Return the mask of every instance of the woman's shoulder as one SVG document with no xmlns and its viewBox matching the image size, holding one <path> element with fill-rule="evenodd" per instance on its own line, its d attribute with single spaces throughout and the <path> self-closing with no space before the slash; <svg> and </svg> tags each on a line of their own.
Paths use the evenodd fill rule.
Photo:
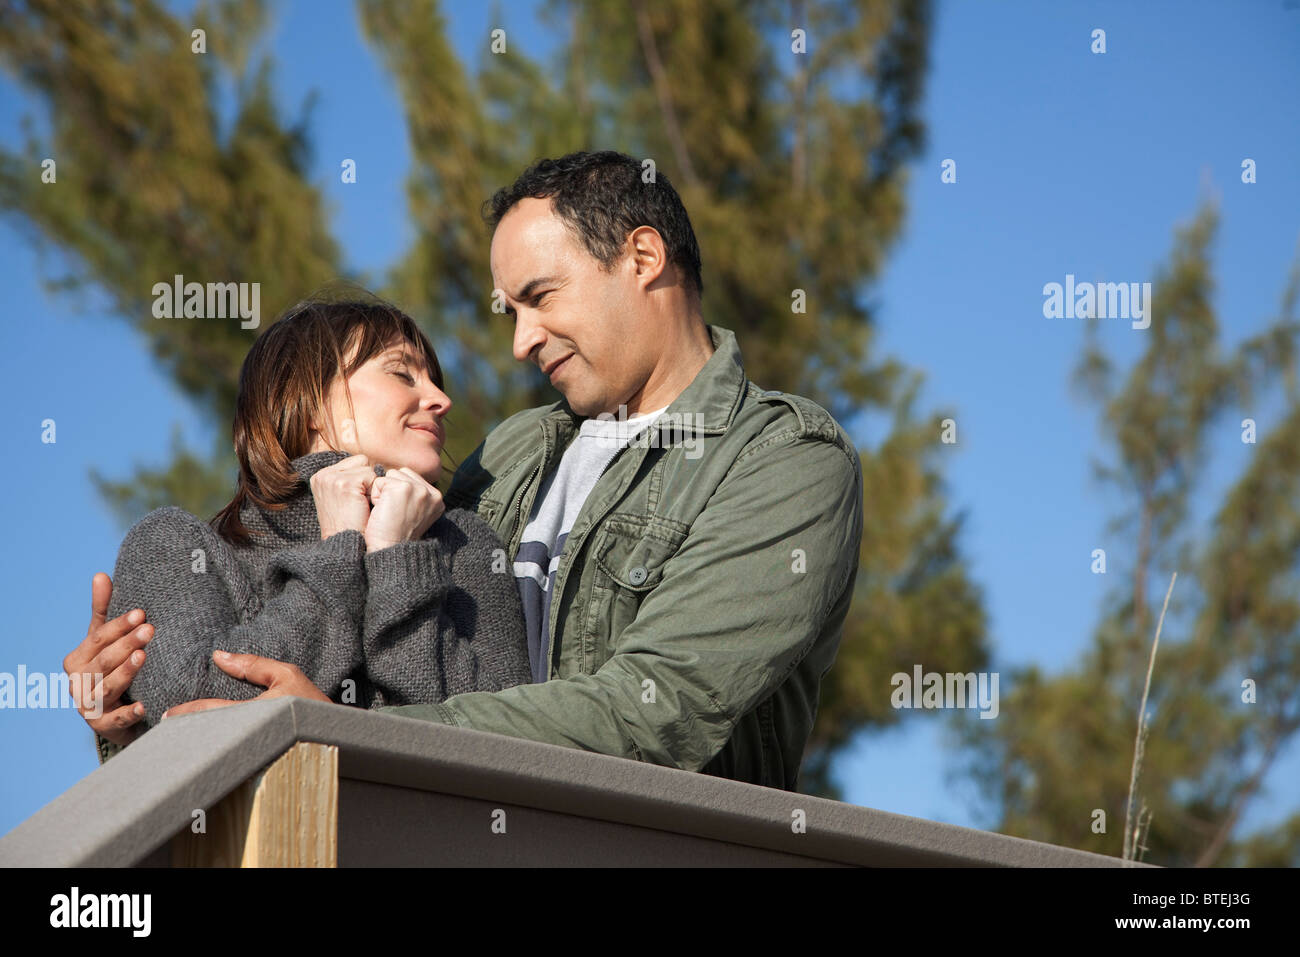
<svg viewBox="0 0 1300 957">
<path fill-rule="evenodd" d="M 126 552 L 139 548 L 155 548 L 172 544 L 204 544 L 211 545 L 221 542 L 215 531 L 207 522 L 177 506 L 162 506 L 146 514 L 131 527 L 123 541 L 122 551 Z"/>
<path fill-rule="evenodd" d="M 213 622 L 225 624 L 248 620 L 260 607 L 260 599 L 247 572 L 241 566 L 234 548 L 224 540 L 210 523 L 180 507 L 168 505 L 151 510 L 129 529 L 120 547 L 114 569 L 109 615 L 113 618 L 135 607 L 144 608 L 156 628 L 163 622 L 169 623 L 168 647 L 184 646 Z"/>
<path fill-rule="evenodd" d="M 178 506 L 165 506 L 150 511 L 132 526 L 123 540 L 118 552 L 113 579 L 114 583 L 110 613 L 124 601 L 131 607 L 145 598 L 175 602 L 198 594 L 189 584 L 195 573 L 210 572 L 225 577 L 229 574 L 229 557 L 221 540 L 207 523 Z"/>
<path fill-rule="evenodd" d="M 212 527 L 197 515 L 192 515 L 179 505 L 164 505 L 157 508 L 131 526 L 131 531 L 138 529 L 199 528 L 207 532 L 212 532 Z"/>
</svg>

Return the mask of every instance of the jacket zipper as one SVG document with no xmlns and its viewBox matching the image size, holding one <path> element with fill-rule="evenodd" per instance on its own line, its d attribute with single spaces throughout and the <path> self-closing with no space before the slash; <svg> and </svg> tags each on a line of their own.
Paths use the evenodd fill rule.
<svg viewBox="0 0 1300 957">
<path fill-rule="evenodd" d="M 523 501 L 536 478 L 541 468 L 540 464 L 535 467 L 524 488 L 523 493 L 519 498 L 516 505 L 516 528 L 512 540 L 511 555 L 517 555 L 521 542 L 524 529 L 523 524 Z"/>
<path fill-rule="evenodd" d="M 549 435 L 543 422 L 539 427 L 543 434 L 543 458 L 534 468 L 516 501 L 516 527 L 512 536 L 510 555 L 517 555 L 525 528 L 524 513 L 524 502 L 538 476 L 549 460 L 550 454 L 550 448 Z"/>
</svg>

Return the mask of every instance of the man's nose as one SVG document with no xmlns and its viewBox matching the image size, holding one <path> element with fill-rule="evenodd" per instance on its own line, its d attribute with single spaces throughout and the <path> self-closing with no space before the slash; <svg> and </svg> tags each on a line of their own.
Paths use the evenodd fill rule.
<svg viewBox="0 0 1300 957">
<path fill-rule="evenodd" d="M 545 343 L 546 333 L 530 314 L 531 311 L 521 309 L 516 311 L 515 326 L 513 344 L 513 353 L 516 360 L 522 362 L 529 361 L 535 350 Z"/>
</svg>

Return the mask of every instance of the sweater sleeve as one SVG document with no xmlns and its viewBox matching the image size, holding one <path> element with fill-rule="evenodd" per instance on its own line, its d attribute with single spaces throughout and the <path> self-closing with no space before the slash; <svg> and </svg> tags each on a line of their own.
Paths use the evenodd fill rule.
<svg viewBox="0 0 1300 957">
<path fill-rule="evenodd" d="M 367 591 L 362 638 L 368 676 L 378 697 L 373 706 L 439 702 L 450 696 L 471 690 L 500 690 L 531 680 L 521 600 L 504 547 L 490 527 L 471 511 L 451 510 L 436 522 L 421 540 L 396 544 L 365 556 Z"/>
<path fill-rule="evenodd" d="M 365 600 L 364 541 L 360 532 L 347 530 L 319 542 L 282 549 L 269 562 L 264 590 L 268 598 L 258 607 L 252 590 L 231 588 L 233 578 L 242 574 L 230 547 L 194 516 L 170 505 L 150 513 L 130 530 L 119 550 L 108 617 L 141 607 L 156 631 L 146 650 L 146 660 L 122 698 L 144 702 L 148 727 L 156 725 L 165 709 L 198 698 L 253 699 L 265 689 L 226 674 L 211 660 L 214 649 L 256 654 L 297 665 L 325 694 L 339 701 L 343 679 L 362 664 L 359 630 Z M 253 595 L 252 607 L 240 607 L 233 594 Z"/>
</svg>

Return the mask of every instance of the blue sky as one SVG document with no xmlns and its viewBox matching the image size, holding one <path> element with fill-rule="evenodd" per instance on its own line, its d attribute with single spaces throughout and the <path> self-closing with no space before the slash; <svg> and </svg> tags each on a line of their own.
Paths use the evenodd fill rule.
<svg viewBox="0 0 1300 957">
<path fill-rule="evenodd" d="M 1070 665 L 1086 646 L 1109 580 L 1088 571 L 1090 551 L 1107 545 L 1105 523 L 1121 503 L 1090 480 L 1089 457 L 1101 455 L 1095 411 L 1074 399 L 1068 378 L 1083 339 L 1080 321 L 1042 317 L 1042 286 L 1073 273 L 1079 281 L 1150 281 L 1169 255 L 1175 225 L 1190 218 L 1207 189 L 1220 197 L 1221 225 L 1213 253 L 1224 348 L 1260 331 L 1276 313 L 1300 229 L 1300 124 L 1295 123 L 1295 91 L 1300 88 L 1300 6 L 1277 0 L 1242 2 L 939 2 L 924 111 L 929 147 L 911 171 L 905 230 L 870 298 L 878 304 L 881 349 L 927 375 L 919 409 L 955 408 L 960 436 L 943 467 L 953 508 L 969 513 L 962 543 L 989 608 L 996 670 L 1034 663 L 1052 673 Z M 94 493 L 88 470 L 124 477 L 135 463 L 163 463 L 176 425 L 193 447 L 208 448 L 212 428 L 153 366 L 143 341 L 94 295 L 49 295 L 39 281 L 58 272 L 58 258 L 35 253 L 29 231 L 10 217 L 0 221 L 0 274 L 10 346 L 0 356 L 5 388 L 2 440 L 12 488 L 0 509 L 14 536 L 0 561 L 11 626 L 0 648 L 0 671 L 53 671 L 86 631 L 92 574 L 111 570 L 123 532 Z M 403 186 L 411 161 L 394 86 L 362 41 L 352 3 L 281 2 L 269 39 L 281 103 L 294 114 L 312 89 L 314 165 L 351 267 L 376 276 L 409 242 Z M 890 732 L 862 736 L 836 767 L 849 802 L 959 824 L 982 825 L 968 788 L 947 778 L 960 757 L 946 745 L 943 719 L 918 713 Z M 0 720 L 0 834 L 8 830 L 97 766 L 89 732 L 71 711 L 8 711 Z M 1193 512 L 1202 523 L 1249 455 L 1235 424 L 1250 413 L 1266 432 L 1280 406 L 1266 402 L 1225 416 L 1214 432 Z M 1278 821 L 1296 809 L 1300 748 L 1292 746 L 1245 817 L 1249 828 Z M 456 51 L 471 61 L 486 47 L 491 24 L 487 5 L 452 4 L 448 14 Z M 503 19 L 512 41 L 543 57 L 556 41 L 529 3 L 506 3 Z M 21 115 L 36 106 L 6 77 L 0 79 L 0 137 L 13 144 Z M 1141 332 L 1103 322 L 1102 341 L 1121 364 L 1138 354 Z M 358 160 L 358 183 L 343 187 L 336 175 L 343 156 Z M 1238 164 L 1248 155 L 1258 162 L 1258 184 L 1241 185 Z M 940 162 L 957 161 L 958 183 L 940 183 Z M 40 443 L 40 422 L 56 419 L 58 442 Z M 1090 32 L 1105 29 L 1107 53 L 1090 53 Z M 1112 574 L 1126 562 L 1112 551 Z"/>
</svg>

